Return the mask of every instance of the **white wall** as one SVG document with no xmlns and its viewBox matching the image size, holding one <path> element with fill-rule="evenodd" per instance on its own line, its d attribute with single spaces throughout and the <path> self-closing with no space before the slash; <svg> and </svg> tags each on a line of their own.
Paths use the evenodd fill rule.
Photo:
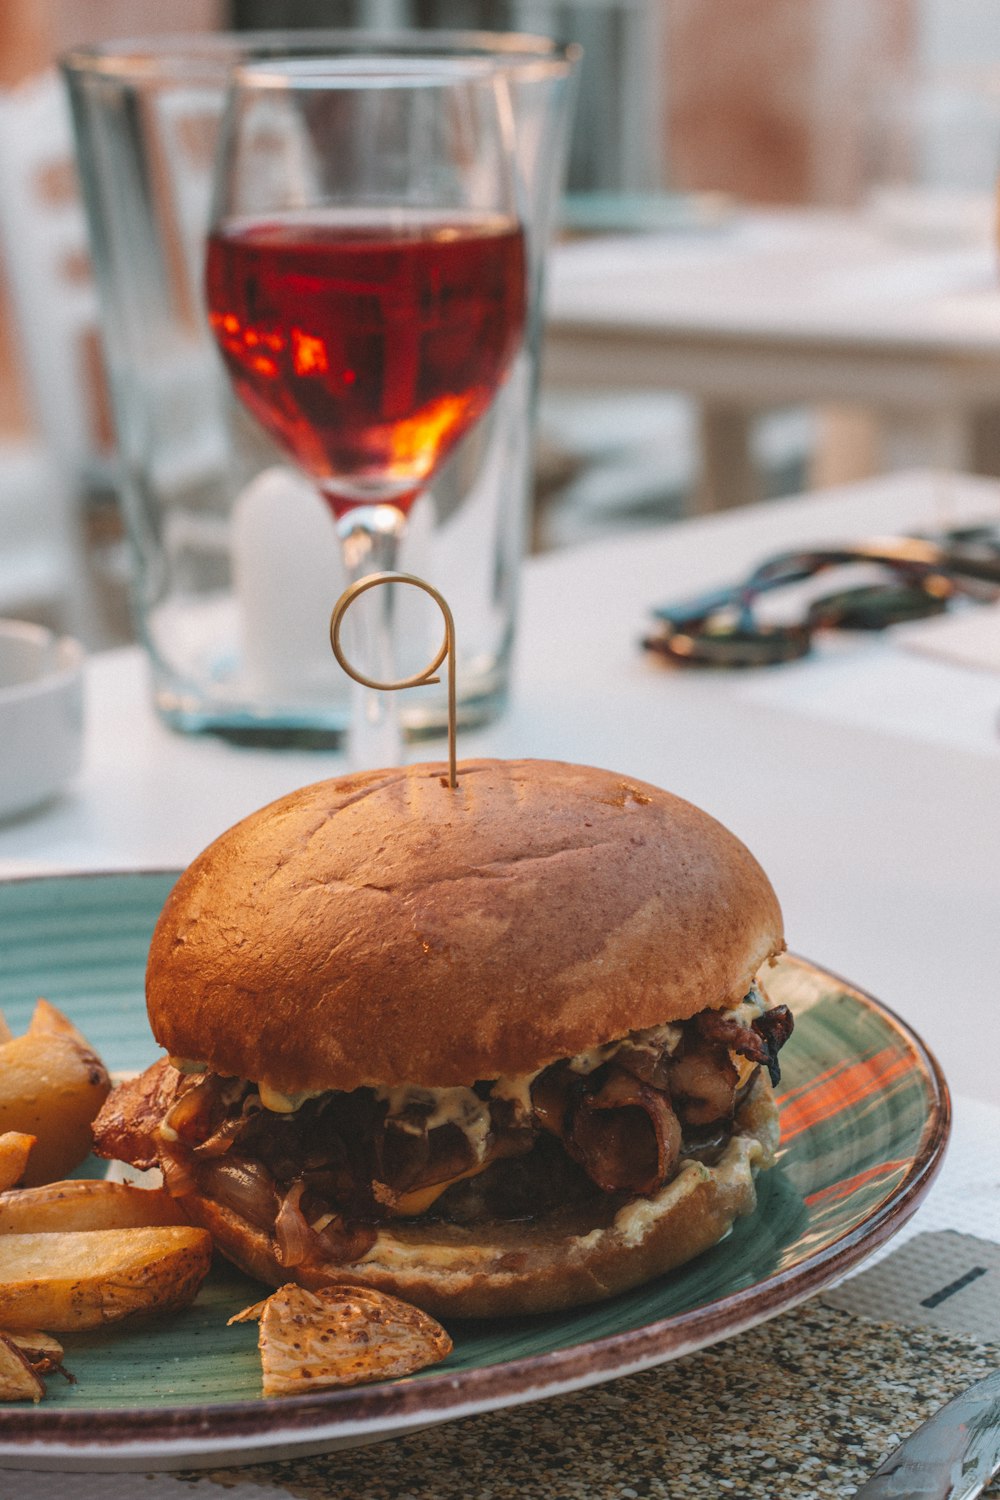
<svg viewBox="0 0 1000 1500">
<path fill-rule="evenodd" d="M 996 0 L 919 0 L 919 43 L 920 59 L 925 65 L 933 67 L 969 64 L 980 65 L 992 62 L 1000 64 L 1000 3 Z"/>
<path fill-rule="evenodd" d="M 930 187 L 987 194 L 993 191 L 1000 173 L 1000 0 L 918 0 L 917 74 L 919 81 L 915 96 L 902 89 L 897 122 L 912 145 L 912 169 L 917 180 Z"/>
</svg>

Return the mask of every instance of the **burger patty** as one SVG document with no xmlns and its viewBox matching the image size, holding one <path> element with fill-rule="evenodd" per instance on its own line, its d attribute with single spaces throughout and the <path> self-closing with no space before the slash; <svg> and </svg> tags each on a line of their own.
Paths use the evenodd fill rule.
<svg viewBox="0 0 1000 1500">
<path fill-rule="evenodd" d="M 655 1193 L 673 1177 L 686 1157 L 714 1160 L 731 1136 L 735 1114 L 762 1067 L 778 1082 L 778 1052 L 793 1028 L 788 1007 L 766 1008 L 754 989 L 735 1011 L 706 1010 L 683 1022 L 635 1033 L 580 1056 L 555 1062 L 530 1077 L 477 1082 L 472 1088 L 329 1091 L 280 1112 L 264 1106 L 258 1085 L 235 1078 L 181 1072 L 166 1058 L 113 1092 L 94 1124 L 97 1151 L 140 1167 L 161 1166 L 168 1191 L 181 1198 L 193 1193 L 219 1201 L 256 1228 L 274 1232 L 277 1258 L 289 1269 L 312 1260 L 352 1261 L 364 1254 L 387 1219 L 431 1217 L 459 1222 L 536 1217 L 568 1203 L 589 1200 L 611 1212 L 624 1198 Z"/>
</svg>

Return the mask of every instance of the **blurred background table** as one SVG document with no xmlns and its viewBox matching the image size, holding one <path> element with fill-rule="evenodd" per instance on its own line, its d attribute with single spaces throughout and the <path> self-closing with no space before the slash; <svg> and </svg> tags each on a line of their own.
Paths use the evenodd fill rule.
<svg viewBox="0 0 1000 1500">
<path fill-rule="evenodd" d="M 1000 516 L 1000 486 L 985 480 L 917 473 L 754 507 L 532 559 L 527 566 L 515 696 L 508 715 L 490 729 L 460 736 L 459 754 L 550 757 L 604 765 L 666 786 L 711 811 L 743 838 L 761 859 L 783 901 L 790 946 L 866 988 L 902 1013 L 938 1052 L 956 1091 L 987 1101 L 996 1099 L 996 1048 L 986 1041 L 995 1016 L 1000 885 L 1000 671 L 978 671 L 907 649 L 902 635 L 828 639 L 805 661 L 751 674 L 699 674 L 669 669 L 637 648 L 650 606 L 735 577 L 762 557 L 785 547 Z M 75 789 L 35 815 L 0 826 L 0 877 L 50 870 L 184 866 L 213 836 L 253 808 L 309 781 L 344 771 L 338 753 L 247 750 L 210 738 L 182 738 L 163 728 L 149 706 L 144 658 L 136 647 L 94 655 L 89 665 L 85 771 Z M 979 610 L 1000 651 L 1000 620 L 994 607 Z M 412 747 L 412 759 L 441 758 L 442 744 Z"/>
<path fill-rule="evenodd" d="M 991 203 L 984 198 L 913 193 L 887 197 L 865 210 L 786 209 L 740 211 L 666 234 L 607 235 L 567 241 L 552 253 L 542 388 L 564 390 L 665 390 L 695 398 L 700 410 L 701 472 L 696 508 L 710 510 L 738 505 L 761 490 L 750 447 L 752 419 L 771 406 L 825 404 L 867 409 L 868 419 L 829 419 L 815 463 L 824 479 L 926 463 L 990 474 L 1000 473 L 1000 315 Z"/>
<path fill-rule="evenodd" d="M 653 268 L 660 311 L 627 311 L 620 338 L 610 339 L 626 293 L 637 301 L 631 264 L 621 274 L 607 258 L 613 246 L 570 246 L 555 259 L 550 388 L 609 380 L 632 399 L 602 410 L 580 401 L 546 433 L 558 458 L 542 483 L 560 491 L 534 528 L 539 547 L 715 505 L 814 486 L 919 461 L 997 472 L 991 375 L 971 369 L 968 352 L 901 353 L 899 325 L 914 317 L 911 345 L 919 342 L 927 304 L 958 291 L 968 309 L 959 345 L 989 302 L 992 225 L 970 221 L 965 200 L 990 198 L 997 173 L 999 45 L 988 0 L 801 0 L 760 0 L 751 26 L 734 28 L 728 0 L 666 5 L 657 0 L 184 0 L 163 8 L 149 0 L 8 0 L 0 9 L 0 528 L 0 612 L 61 623 L 95 646 L 129 638 L 121 523 L 114 497 L 109 405 L 67 112 L 52 62 L 68 47 L 115 36 L 212 31 L 225 26 L 465 26 L 540 30 L 586 49 L 568 179 L 573 193 L 726 198 L 732 211 L 717 233 L 694 235 L 676 226 L 665 242 L 637 239 L 635 249 L 670 261 L 669 282 Z M 797 303 L 813 347 L 795 349 L 787 328 L 761 338 L 760 317 L 782 317 Z M 663 314 L 675 322 L 678 311 L 701 327 L 664 356 Z M 752 322 L 735 343 L 731 316 L 718 303 L 746 302 Z M 853 319 L 853 332 L 816 326 L 817 311 Z M 976 237 L 972 281 L 961 267 L 965 234 Z M 851 403 L 815 423 L 813 399 Z M 592 326 L 593 307 L 606 296 L 611 326 Z M 880 201 L 877 248 L 864 204 Z M 898 192 L 925 199 L 923 209 L 900 208 Z M 883 418 L 874 430 L 864 403 L 869 395 Z M 638 399 L 651 378 L 659 401 Z M 830 274 L 837 255 L 844 256 L 844 275 Z"/>
</svg>

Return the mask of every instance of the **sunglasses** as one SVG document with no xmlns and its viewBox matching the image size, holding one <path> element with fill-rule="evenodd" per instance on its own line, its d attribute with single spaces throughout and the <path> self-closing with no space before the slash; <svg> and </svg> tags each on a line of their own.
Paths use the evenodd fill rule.
<svg viewBox="0 0 1000 1500">
<path fill-rule="evenodd" d="M 802 658 L 810 652 L 817 630 L 875 631 L 944 612 L 950 600 L 960 596 L 985 602 L 1000 598 L 1000 532 L 990 525 L 953 530 L 936 538 L 922 535 L 880 538 L 854 545 L 788 551 L 759 564 L 742 582 L 653 610 L 659 630 L 642 641 L 643 646 L 678 664 L 705 667 L 738 668 L 772 665 Z M 760 597 L 783 587 L 803 583 L 827 570 L 857 564 L 877 565 L 886 576 L 878 581 L 844 587 L 811 600 L 801 617 L 792 623 L 771 623 L 758 619 L 755 606 Z"/>
</svg>

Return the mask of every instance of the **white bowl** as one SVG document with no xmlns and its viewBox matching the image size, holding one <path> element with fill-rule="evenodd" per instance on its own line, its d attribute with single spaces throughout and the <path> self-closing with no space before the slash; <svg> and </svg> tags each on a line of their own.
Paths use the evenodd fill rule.
<svg viewBox="0 0 1000 1500">
<path fill-rule="evenodd" d="M 83 649 L 75 639 L 59 636 L 44 627 L 14 620 L 0 620 L 0 819 L 29 810 L 55 794 L 79 771 L 82 758 L 83 730 Z"/>
</svg>

